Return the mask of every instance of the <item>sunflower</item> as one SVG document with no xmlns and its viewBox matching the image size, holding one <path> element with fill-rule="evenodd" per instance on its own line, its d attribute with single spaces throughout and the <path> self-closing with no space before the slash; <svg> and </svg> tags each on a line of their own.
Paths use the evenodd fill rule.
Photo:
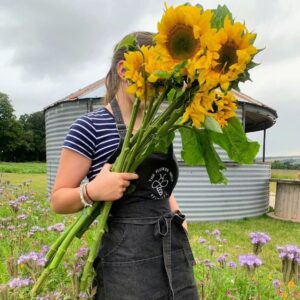
<svg viewBox="0 0 300 300">
<path fill-rule="evenodd" d="M 239 22 L 233 23 L 227 15 L 224 21 L 224 27 L 219 30 L 218 33 L 219 42 L 221 46 L 217 52 L 217 58 L 211 72 L 207 77 L 209 81 L 216 83 L 218 80 L 222 89 L 225 90 L 229 89 L 230 82 L 236 80 L 240 74 L 244 73 L 247 67 L 247 64 L 251 62 L 253 56 L 257 53 L 257 49 L 252 45 L 256 35 L 248 32 L 245 26 Z"/>
<path fill-rule="evenodd" d="M 142 46 L 140 51 L 130 51 L 124 54 L 125 61 L 124 62 L 124 66 L 126 70 L 125 73 L 125 79 L 127 79 L 129 83 L 127 90 L 128 93 L 136 95 L 140 100 L 145 100 L 145 84 L 146 86 L 144 75 L 145 70 L 145 66 L 149 61 L 152 57 L 152 51 L 150 46 Z M 152 89 L 150 84 L 147 84 L 147 90 L 148 96 Z"/>
<path fill-rule="evenodd" d="M 211 103 L 212 103 L 211 107 L 208 111 L 208 115 L 209 115 L 215 118 L 215 120 L 219 123 L 221 127 L 223 127 L 227 126 L 227 120 L 230 118 L 235 116 L 235 110 L 237 109 L 236 100 L 235 96 L 230 92 L 223 93 L 222 91 L 215 90 L 210 93 L 210 97 L 212 101 Z"/>
<path fill-rule="evenodd" d="M 212 16 L 212 11 L 207 10 L 202 13 L 201 8 L 193 6 L 182 5 L 174 8 L 172 7 L 167 8 L 161 20 L 158 24 L 158 33 L 155 37 L 158 52 L 160 53 L 163 62 L 172 68 L 181 62 L 186 60 L 188 61 L 187 68 L 183 71 L 193 77 L 198 63 L 203 64 L 204 62 L 199 62 L 199 58 L 203 55 L 205 49 L 208 45 L 215 50 L 219 50 L 215 43 L 216 40 L 207 38 L 206 35 L 210 34 L 212 30 L 210 25 Z"/>
<path fill-rule="evenodd" d="M 235 115 L 235 111 L 237 107 L 236 103 L 236 99 L 231 92 L 224 93 L 220 91 L 214 90 L 210 92 L 200 92 L 196 93 L 192 101 L 186 110 L 182 118 L 181 124 L 191 120 L 194 127 L 199 128 L 201 127 L 205 120 L 206 116 L 211 116 L 219 123 L 221 127 L 225 127 L 227 124 L 227 120 Z"/>
<path fill-rule="evenodd" d="M 199 128 L 200 128 L 205 120 L 205 117 L 210 114 L 209 113 L 208 111 L 212 108 L 212 99 L 207 92 L 199 92 L 197 93 L 196 93 L 192 101 L 187 107 L 181 121 L 181 124 L 185 123 L 189 120 L 191 120 L 193 124 L 194 127 Z"/>
</svg>

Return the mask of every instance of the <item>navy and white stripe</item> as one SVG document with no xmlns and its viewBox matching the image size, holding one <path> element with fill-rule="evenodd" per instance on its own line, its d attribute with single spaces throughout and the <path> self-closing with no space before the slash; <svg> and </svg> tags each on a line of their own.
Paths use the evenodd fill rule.
<svg viewBox="0 0 300 300">
<path fill-rule="evenodd" d="M 102 168 L 104 164 L 117 148 L 120 140 L 114 117 L 106 108 L 101 108 L 94 112 L 88 113 L 76 120 L 71 126 L 65 139 L 62 147 L 70 149 L 84 156 L 92 161 L 91 167 L 87 175 L 88 180 L 92 180 L 97 175 Z"/>
</svg>

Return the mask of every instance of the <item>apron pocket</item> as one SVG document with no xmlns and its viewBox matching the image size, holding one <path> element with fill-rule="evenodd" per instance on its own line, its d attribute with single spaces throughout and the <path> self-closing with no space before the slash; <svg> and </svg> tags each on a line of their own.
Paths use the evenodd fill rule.
<svg viewBox="0 0 300 300">
<path fill-rule="evenodd" d="M 103 275 L 105 299 L 112 300 L 150 300 L 159 299 L 165 296 L 166 298 L 161 299 L 167 299 L 170 292 L 162 256 L 157 256 L 155 257 L 134 261 L 122 262 L 101 262 L 103 269 Z"/>
<path fill-rule="evenodd" d="M 124 241 L 126 237 L 126 229 L 125 231 L 126 224 L 116 223 L 112 223 L 108 224 L 109 231 L 105 233 L 102 239 L 99 251 L 97 257 L 98 259 L 106 258 L 114 254 Z"/>
</svg>

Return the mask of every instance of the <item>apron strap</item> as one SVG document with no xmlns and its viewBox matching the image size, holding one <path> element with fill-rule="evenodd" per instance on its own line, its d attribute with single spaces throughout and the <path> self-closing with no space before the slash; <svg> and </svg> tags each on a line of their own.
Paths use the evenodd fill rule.
<svg viewBox="0 0 300 300">
<path fill-rule="evenodd" d="M 113 98 L 110 103 L 112 110 L 114 114 L 115 122 L 116 120 L 116 126 L 120 137 L 123 141 L 125 139 L 126 131 L 127 129 L 123 119 L 122 114 L 118 103 L 116 99 L 117 98 Z"/>
</svg>

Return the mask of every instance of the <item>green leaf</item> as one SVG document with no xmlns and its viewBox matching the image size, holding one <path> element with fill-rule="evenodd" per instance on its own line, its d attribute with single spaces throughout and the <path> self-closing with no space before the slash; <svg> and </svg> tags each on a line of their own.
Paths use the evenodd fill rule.
<svg viewBox="0 0 300 300">
<path fill-rule="evenodd" d="M 159 70 L 155 70 L 157 71 L 153 71 L 155 72 L 153 73 L 156 77 L 164 79 L 169 79 L 171 76 L 171 74 L 165 71 Z"/>
<path fill-rule="evenodd" d="M 227 7 L 226 5 L 221 6 L 219 4 L 217 8 L 213 10 L 213 16 L 211 22 L 212 27 L 217 29 L 218 30 L 223 27 L 225 18 L 227 15 L 233 23 L 233 20 L 232 15 L 230 11 Z"/>
<path fill-rule="evenodd" d="M 170 102 L 171 104 L 174 99 L 176 94 L 176 90 L 177 89 L 173 88 L 168 92 L 167 97 L 169 105 L 170 104 Z"/>
<path fill-rule="evenodd" d="M 130 48 L 136 48 L 137 44 L 137 42 L 135 36 L 132 34 L 128 34 L 130 35 L 125 36 L 116 47 L 114 51 L 114 53 L 115 53 L 122 48 L 125 47 L 127 51 Z"/>
<path fill-rule="evenodd" d="M 233 117 L 228 120 L 228 125 L 223 130 L 223 134 L 218 133 L 214 132 L 209 132 L 210 135 L 214 143 L 218 145 L 226 151 L 230 159 L 238 163 L 243 164 L 252 164 L 259 150 L 259 144 L 256 142 L 250 141 L 247 137 L 240 121 L 237 117 Z"/>
<path fill-rule="evenodd" d="M 206 116 L 204 123 L 204 127 L 209 130 L 216 132 L 221 133 L 223 132 L 221 127 L 217 121 L 212 117 L 210 116 Z"/>
<path fill-rule="evenodd" d="M 187 65 L 187 60 L 185 60 L 175 66 L 172 70 L 172 73 L 171 71 L 172 75 L 175 75 L 176 74 Z"/>
<path fill-rule="evenodd" d="M 182 147 L 181 156 L 184 161 L 187 165 L 204 165 L 205 163 L 204 159 L 203 154 L 202 146 L 197 136 L 197 131 L 196 129 L 191 127 L 191 128 L 182 127 L 179 129 L 180 135 L 181 133 Z"/>
<path fill-rule="evenodd" d="M 181 127 L 179 130 L 181 135 L 182 141 L 182 152 L 181 154 L 184 161 L 187 165 L 205 165 L 208 174 L 210 179 L 211 183 L 227 183 L 227 180 L 224 175 L 221 171 L 226 169 L 224 164 L 221 160 L 219 156 L 214 148 L 212 141 L 209 135 L 207 130 L 202 130 L 191 128 Z"/>
<path fill-rule="evenodd" d="M 210 179 L 211 183 L 222 183 L 227 184 L 227 180 L 222 171 L 226 169 L 225 165 L 224 164 L 216 151 L 214 147 L 211 139 L 207 130 L 203 130 L 203 134 L 199 135 L 200 142 L 203 146 L 203 154 L 205 161 L 206 169 Z"/>
<path fill-rule="evenodd" d="M 162 138 L 157 142 L 155 146 L 154 151 L 155 152 L 166 153 L 164 154 L 168 153 L 168 149 L 170 145 L 174 139 L 175 135 L 174 132 L 172 132 Z"/>
</svg>

